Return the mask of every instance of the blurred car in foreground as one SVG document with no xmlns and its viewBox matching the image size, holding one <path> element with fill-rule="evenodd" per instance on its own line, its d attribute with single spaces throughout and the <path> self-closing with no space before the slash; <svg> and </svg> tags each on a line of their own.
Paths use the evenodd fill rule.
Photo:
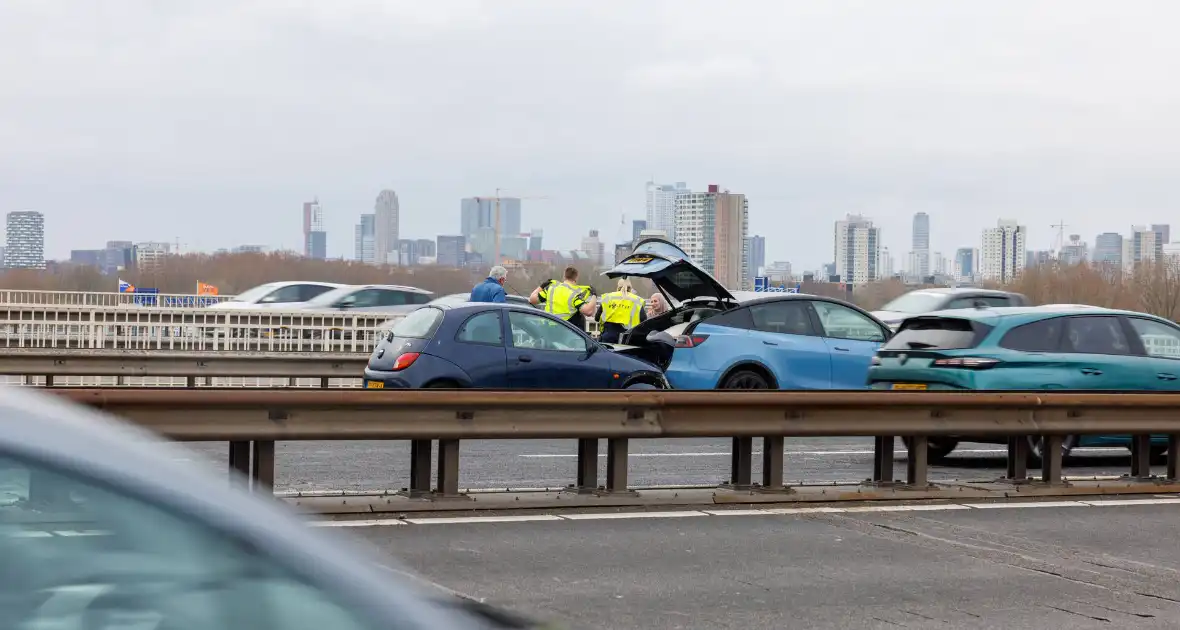
<svg viewBox="0 0 1180 630">
<path fill-rule="evenodd" d="M 1147 314 L 1094 307 L 1061 305 L 1052 307 L 986 308 L 937 312 L 905 320 L 894 337 L 878 353 L 868 377 L 870 388 L 900 390 L 1115 391 L 1180 391 L 1180 327 L 1170 321 Z M 1063 447 L 1065 453 L 1078 446 L 1130 446 L 1130 436 L 1066 436 Z M 930 439 L 930 457 L 943 459 L 962 441 L 990 441 L 973 435 Z M 1153 435 L 1151 448 L 1156 457 L 1166 451 L 1166 437 Z M 1033 453 L 1040 457 L 1042 440 L 1031 437 Z"/>
<path fill-rule="evenodd" d="M 243 292 L 231 299 L 212 304 L 206 308 L 217 310 L 247 310 L 280 309 L 291 307 L 308 301 L 324 293 L 345 286 L 337 283 L 321 282 L 286 281 L 263 284 Z"/>
<path fill-rule="evenodd" d="M 391 329 L 379 341 L 364 372 L 364 387 L 372 389 L 407 388 L 582 389 L 666 389 L 666 380 L 658 367 L 601 343 L 566 321 L 534 308 L 508 303 L 463 303 L 455 306 L 441 305 L 424 306 L 394 323 Z"/>
<path fill-rule="evenodd" d="M 606 273 L 611 277 L 640 277 L 650 279 L 673 307 L 669 312 L 640 323 L 622 337 L 622 348 L 663 368 L 670 386 L 675 389 L 863 389 L 873 355 L 890 334 L 889 328 L 858 307 L 834 298 L 797 294 L 730 292 L 718 281 L 694 263 L 680 248 L 660 238 L 643 240 L 630 255 Z"/>
<path fill-rule="evenodd" d="M 895 330 L 904 319 L 917 315 L 938 311 L 967 308 L 1028 306 L 1029 302 L 1023 294 L 1004 291 L 973 288 L 928 288 L 909 292 L 889 302 L 879 310 L 871 312 L 873 316 L 884 322 Z"/>
<path fill-rule="evenodd" d="M 442 305 L 455 306 L 469 302 L 470 292 L 460 293 L 450 294 L 436 298 L 427 303 L 431 305 Z M 509 303 L 527 306 L 533 306 L 529 301 L 529 297 L 511 294 L 506 294 L 506 302 Z"/>
<path fill-rule="evenodd" d="M 255 498 L 228 487 L 225 480 L 178 461 L 190 453 L 106 416 L 42 395 L 5 388 L 0 391 L 0 593 L 0 628 L 166 628 L 176 630 L 339 630 L 519 628 L 537 627 L 485 606 L 410 582 L 403 570 L 380 565 L 342 540 L 306 525 L 276 501 Z"/>
<path fill-rule="evenodd" d="M 333 312 L 390 313 L 388 314 L 407 313 L 430 301 L 434 297 L 432 292 L 420 288 L 397 285 L 345 285 L 321 294 L 310 300 L 294 306 L 298 310 Z"/>
</svg>

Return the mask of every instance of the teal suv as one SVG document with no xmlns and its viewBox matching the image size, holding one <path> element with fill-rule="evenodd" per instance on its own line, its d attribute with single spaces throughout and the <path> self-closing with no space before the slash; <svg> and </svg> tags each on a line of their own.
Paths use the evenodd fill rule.
<svg viewBox="0 0 1180 630">
<path fill-rule="evenodd" d="M 946 310 L 907 319 L 874 358 L 868 376 L 869 388 L 889 390 L 1075 391 L 1180 392 L 1180 326 L 1149 314 L 1072 305 L 1056 306 Z M 1130 435 L 1068 436 L 1063 440 L 1065 453 L 1078 446 L 1130 446 Z M 941 459 L 953 451 L 960 441 L 996 442 L 976 435 L 930 439 L 930 458 Z M 1152 454 L 1157 457 L 1167 450 L 1166 436 L 1152 436 Z M 1030 438 L 1033 453 L 1040 457 L 1042 444 L 1040 438 Z"/>
</svg>

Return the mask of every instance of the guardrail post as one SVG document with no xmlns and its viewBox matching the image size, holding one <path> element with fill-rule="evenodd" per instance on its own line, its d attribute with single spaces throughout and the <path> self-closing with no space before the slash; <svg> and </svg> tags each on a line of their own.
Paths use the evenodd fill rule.
<svg viewBox="0 0 1180 630">
<path fill-rule="evenodd" d="M 611 494 L 638 494 L 628 490 L 628 455 L 629 443 L 627 438 L 610 438 L 607 442 L 607 475 L 605 491 Z"/>
<path fill-rule="evenodd" d="M 1143 480 L 1151 477 L 1150 445 L 1151 435 L 1133 435 L 1131 438 L 1131 467 L 1130 476 L 1131 478 Z"/>
<path fill-rule="evenodd" d="M 577 440 L 577 473 L 576 484 L 567 487 L 566 491 L 582 494 L 597 492 L 598 488 L 597 478 L 598 472 L 598 439 L 583 438 Z"/>
<path fill-rule="evenodd" d="M 1028 479 L 1028 464 L 1030 453 L 1030 446 L 1027 436 L 1013 436 L 1008 439 L 1006 470 L 1006 481 L 1014 483 L 1026 483 Z"/>
<path fill-rule="evenodd" d="M 1178 472 L 1180 472 L 1180 434 L 1169 434 L 1168 439 L 1167 464 L 1166 477 L 1169 482 L 1174 482 L 1178 480 Z"/>
<path fill-rule="evenodd" d="M 784 485 L 784 436 L 764 436 L 763 441 L 762 468 L 762 485 L 759 491 L 770 492 L 794 492 Z"/>
<path fill-rule="evenodd" d="M 927 489 L 930 485 L 928 479 L 928 436 L 912 436 L 907 459 L 907 485 L 916 489 Z"/>
<path fill-rule="evenodd" d="M 752 488 L 753 437 L 736 437 L 732 439 L 730 480 L 724 487 L 736 490 L 748 490 Z"/>
<path fill-rule="evenodd" d="M 459 471 L 460 439 L 440 439 L 437 465 L 438 487 L 438 493 L 441 497 L 450 498 L 456 498 L 465 497 L 459 491 Z"/>
<path fill-rule="evenodd" d="M 1059 435 L 1043 435 L 1041 461 L 1042 466 L 1041 477 L 1042 483 L 1055 486 L 1064 485 L 1062 474 L 1062 445 L 1063 437 Z"/>
<path fill-rule="evenodd" d="M 873 473 L 872 482 L 877 485 L 890 485 L 894 483 L 894 458 L 895 436 L 875 436 Z"/>
<path fill-rule="evenodd" d="M 249 479 L 251 474 L 250 467 L 250 442 L 246 441 L 230 441 L 228 451 L 228 463 L 231 474 L 240 474 L 246 481 L 246 487 L 249 487 Z"/>
<path fill-rule="evenodd" d="M 432 440 L 411 440 L 410 484 L 408 488 L 402 490 L 399 494 L 413 498 L 420 498 L 430 495 L 430 468 L 432 456 Z"/>
<path fill-rule="evenodd" d="M 275 453 L 275 442 L 270 440 L 259 440 L 253 442 L 253 463 L 251 471 L 252 483 L 253 492 L 273 492 L 275 465 L 274 459 Z"/>
</svg>

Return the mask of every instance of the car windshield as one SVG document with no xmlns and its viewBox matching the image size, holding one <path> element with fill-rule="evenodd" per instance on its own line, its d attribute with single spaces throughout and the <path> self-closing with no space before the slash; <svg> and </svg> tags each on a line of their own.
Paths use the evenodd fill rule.
<svg viewBox="0 0 1180 630">
<path fill-rule="evenodd" d="M 250 303 L 255 302 L 266 295 L 270 293 L 280 286 L 279 283 L 267 283 L 250 289 L 237 295 L 231 299 L 225 301 Z"/>
<path fill-rule="evenodd" d="M 945 294 L 929 292 L 915 291 L 901 296 L 891 301 L 879 310 L 912 314 L 926 313 L 937 310 L 946 298 Z"/>
<path fill-rule="evenodd" d="M 398 320 L 393 326 L 390 332 L 391 337 L 424 339 L 431 336 L 443 316 L 443 311 L 437 308 L 425 307 L 417 310 Z"/>
<path fill-rule="evenodd" d="M 454 294 L 451 294 L 434 299 L 428 304 L 450 305 L 454 305 L 464 303 L 468 301 L 470 297 L 470 293 L 458 293 Z"/>
</svg>

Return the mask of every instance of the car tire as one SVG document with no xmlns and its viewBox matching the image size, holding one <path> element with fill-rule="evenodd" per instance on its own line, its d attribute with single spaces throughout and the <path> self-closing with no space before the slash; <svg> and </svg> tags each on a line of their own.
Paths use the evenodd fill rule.
<svg viewBox="0 0 1180 630">
<path fill-rule="evenodd" d="M 934 437 L 928 438 L 927 457 L 928 463 L 937 463 L 944 460 L 957 448 L 959 441 L 951 438 Z M 903 437 L 902 441 L 908 451 L 912 450 L 912 438 L 907 437 Z"/>
<path fill-rule="evenodd" d="M 463 388 L 457 382 L 449 380 L 437 380 L 439 381 L 434 381 L 424 386 L 426 388 L 456 389 Z"/>
<path fill-rule="evenodd" d="M 745 369 L 739 369 L 728 375 L 719 389 L 744 390 L 762 390 L 771 389 L 770 384 L 764 376 L 756 371 Z"/>
<path fill-rule="evenodd" d="M 1030 451 L 1030 463 L 1034 463 L 1039 464 L 1043 450 L 1043 436 L 1029 436 L 1028 439 Z M 1079 441 L 1079 437 L 1075 435 L 1068 435 L 1063 437 L 1062 442 L 1062 459 L 1064 460 L 1069 457 L 1072 451 L 1077 445 Z"/>
<path fill-rule="evenodd" d="M 660 388 L 650 383 L 642 382 L 631 384 L 624 388 L 626 390 L 656 390 L 660 389 Z"/>
</svg>

